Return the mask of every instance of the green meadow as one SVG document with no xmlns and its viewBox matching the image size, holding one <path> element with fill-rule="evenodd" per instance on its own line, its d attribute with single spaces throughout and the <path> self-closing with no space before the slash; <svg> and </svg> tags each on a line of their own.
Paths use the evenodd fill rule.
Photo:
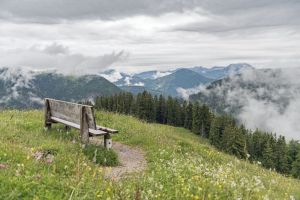
<svg viewBox="0 0 300 200">
<path fill-rule="evenodd" d="M 246 160 L 241 160 L 218 151 L 205 140 L 184 129 L 163 125 L 146 123 L 133 117 L 105 112 L 96 112 L 97 124 L 119 130 L 119 134 L 113 135 L 113 140 L 144 150 L 147 162 L 147 167 L 145 171 L 137 174 L 130 174 L 120 179 L 105 179 L 103 166 L 94 164 L 84 152 L 79 141 L 79 131 L 73 129 L 69 132 L 65 132 L 62 125 L 54 125 L 51 131 L 45 131 L 43 127 L 43 112 L 39 110 L 22 111 L 12 110 L 0 111 L 0 199 L 132 199 L 263 199 L 300 199 L 300 181 L 263 168 L 257 163 L 252 164 Z M 37 152 L 49 152 L 52 156 L 50 161 L 46 158 L 36 159 Z"/>
</svg>

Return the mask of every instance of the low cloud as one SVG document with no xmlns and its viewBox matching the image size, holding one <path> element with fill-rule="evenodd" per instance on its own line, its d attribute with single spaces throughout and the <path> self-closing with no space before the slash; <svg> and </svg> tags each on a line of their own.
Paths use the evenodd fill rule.
<svg viewBox="0 0 300 200">
<path fill-rule="evenodd" d="M 69 47 L 57 43 L 53 43 L 45 46 L 35 45 L 27 49 L 16 49 L 2 52 L 0 55 L 0 65 L 10 67 L 29 67 L 36 70 L 41 69 L 54 69 L 59 73 L 75 75 L 92 74 L 100 72 L 111 66 L 111 65 L 127 58 L 128 54 L 123 51 L 107 53 L 107 54 L 96 56 L 87 56 L 83 54 L 73 53 L 70 52 Z"/>
<path fill-rule="evenodd" d="M 169 75 L 173 73 L 172 71 L 157 71 L 155 75 L 154 74 L 153 79 L 155 79 L 163 77 Z"/>
<path fill-rule="evenodd" d="M 299 111 L 300 109 L 300 68 L 293 69 L 289 68 L 288 69 L 266 70 L 251 70 L 243 71 L 242 75 L 230 77 L 229 81 L 225 81 L 221 84 L 209 89 L 204 87 L 199 87 L 187 90 L 181 89 L 179 90 L 184 97 L 200 92 L 202 97 L 208 99 L 208 104 L 212 102 L 212 98 L 217 105 L 222 105 L 224 110 L 229 113 L 234 114 L 240 122 L 244 123 L 246 127 L 252 130 L 258 128 L 267 131 L 272 132 L 286 136 L 289 139 L 300 139 L 300 123 L 299 125 L 300 115 Z"/>
<path fill-rule="evenodd" d="M 34 77 L 35 73 L 31 70 L 27 68 L 2 68 L 0 72 L 0 81 L 5 84 L 10 85 L 10 87 L 6 87 L 6 92 L 5 90 L 6 95 L 3 95 L 0 99 L 0 104 L 5 104 L 9 101 L 18 99 L 20 95 L 20 89 L 31 89 L 33 86 L 31 82 Z M 38 97 L 30 92 L 28 92 L 28 94 L 29 98 L 35 102 L 40 102 L 43 100 Z"/>
</svg>

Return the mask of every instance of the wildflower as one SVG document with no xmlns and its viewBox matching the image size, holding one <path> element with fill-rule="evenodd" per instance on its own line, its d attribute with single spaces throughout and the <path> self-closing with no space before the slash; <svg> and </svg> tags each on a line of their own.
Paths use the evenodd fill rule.
<svg viewBox="0 0 300 200">
<path fill-rule="evenodd" d="M 296 200 L 294 196 L 291 195 L 290 198 L 290 200 Z"/>
</svg>

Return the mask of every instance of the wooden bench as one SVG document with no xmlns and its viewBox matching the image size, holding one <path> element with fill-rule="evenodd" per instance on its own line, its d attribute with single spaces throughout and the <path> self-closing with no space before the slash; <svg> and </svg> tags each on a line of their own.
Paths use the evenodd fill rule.
<svg viewBox="0 0 300 200">
<path fill-rule="evenodd" d="M 104 135 L 104 146 L 109 149 L 112 146 L 111 135 L 112 134 L 119 132 L 116 130 L 101 126 L 96 125 L 93 106 L 79 104 L 58 100 L 47 98 L 45 100 L 45 123 L 44 125 L 47 130 L 51 128 L 51 123 L 62 123 L 68 128 L 72 127 L 80 130 L 81 138 L 81 143 L 85 144 L 89 143 L 89 138 L 95 136 L 99 136 Z"/>
</svg>

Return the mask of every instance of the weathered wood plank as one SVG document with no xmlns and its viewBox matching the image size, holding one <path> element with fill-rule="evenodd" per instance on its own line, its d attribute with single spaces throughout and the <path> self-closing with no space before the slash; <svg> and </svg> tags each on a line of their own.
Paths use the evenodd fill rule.
<svg viewBox="0 0 300 200">
<path fill-rule="evenodd" d="M 61 123 L 74 128 L 79 129 L 80 129 L 80 125 L 75 123 L 71 122 L 61 119 L 60 119 L 56 117 L 51 117 L 51 120 Z M 103 135 L 107 134 L 107 132 L 100 130 L 90 129 L 89 127 L 89 133 L 91 133 L 93 135 Z"/>
<path fill-rule="evenodd" d="M 66 120 L 75 123 L 80 124 L 81 119 L 80 116 L 81 111 L 82 107 L 85 107 L 85 113 L 87 116 L 87 120 L 89 128 L 91 128 L 96 129 L 96 125 L 94 116 L 94 112 L 92 106 L 90 106 L 79 104 L 62 101 L 53 99 L 46 99 L 46 101 L 48 100 L 50 106 L 51 116 Z"/>
<path fill-rule="evenodd" d="M 97 125 L 96 126 L 98 130 L 100 130 L 105 131 L 109 133 L 118 133 L 118 131 L 116 130 L 101 126 Z"/>
</svg>

